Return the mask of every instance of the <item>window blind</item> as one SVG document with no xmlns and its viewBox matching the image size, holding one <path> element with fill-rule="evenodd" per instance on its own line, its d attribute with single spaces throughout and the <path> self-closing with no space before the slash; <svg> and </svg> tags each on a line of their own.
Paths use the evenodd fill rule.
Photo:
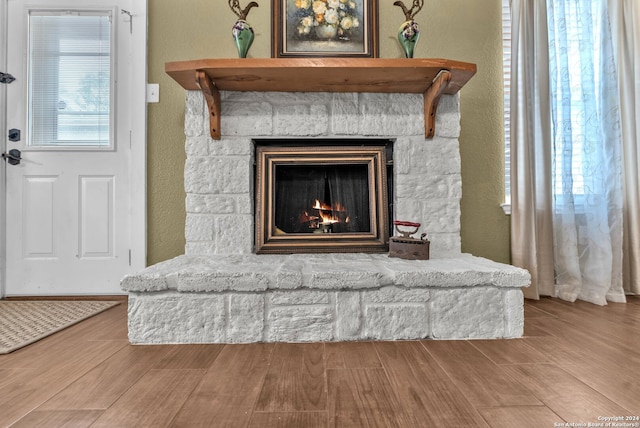
<svg viewBox="0 0 640 428">
<path fill-rule="evenodd" d="M 111 54 L 111 12 L 53 11 L 29 11 L 29 18 L 29 144 L 33 146 L 109 146 L 111 142 L 112 67 Z"/>
<path fill-rule="evenodd" d="M 502 37 L 503 59 L 504 99 L 504 105 L 503 109 L 504 123 L 505 177 L 505 204 L 510 204 L 511 200 L 510 171 L 510 100 L 511 68 L 511 27 L 510 0 L 502 0 Z"/>
</svg>

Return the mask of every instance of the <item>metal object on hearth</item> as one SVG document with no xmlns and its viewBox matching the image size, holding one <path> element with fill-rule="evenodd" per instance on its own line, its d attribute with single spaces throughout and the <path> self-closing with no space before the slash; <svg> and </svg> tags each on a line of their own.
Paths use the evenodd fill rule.
<svg viewBox="0 0 640 428">
<path fill-rule="evenodd" d="M 426 239 L 426 233 L 422 234 L 419 239 L 410 236 L 417 232 L 421 224 L 412 222 L 395 220 L 393 223 L 400 236 L 394 236 L 390 238 L 389 247 L 389 257 L 393 257 L 411 260 L 429 260 L 429 249 L 430 241 Z M 402 227 L 411 229 L 406 230 L 400 229 Z"/>
</svg>

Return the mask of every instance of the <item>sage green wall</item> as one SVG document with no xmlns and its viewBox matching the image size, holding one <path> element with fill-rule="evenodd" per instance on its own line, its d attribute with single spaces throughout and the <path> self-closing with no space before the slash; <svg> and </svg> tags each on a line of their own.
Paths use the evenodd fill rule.
<svg viewBox="0 0 640 428">
<path fill-rule="evenodd" d="M 463 186 L 462 209 L 462 251 L 504 262 L 509 262 L 509 221 L 499 206 L 503 199 L 502 79 L 501 38 L 501 0 L 425 0 L 424 8 L 416 17 L 422 32 L 414 57 L 443 58 L 477 63 L 478 72 L 461 91 L 462 132 L 460 136 Z M 148 104 L 148 264 L 153 264 L 184 253 L 185 194 L 183 189 L 184 147 L 183 121 L 184 117 L 184 90 L 164 73 L 164 62 L 206 58 L 232 58 L 238 56 L 229 33 L 236 17 L 229 9 L 225 0 L 149 0 L 149 20 L 148 81 L 160 84 L 160 103 Z M 400 9 L 392 4 L 394 0 L 379 0 L 379 26 L 380 56 L 384 58 L 403 57 L 395 35 L 404 17 Z M 251 10 L 248 19 L 256 31 L 256 38 L 248 56 L 264 58 L 270 57 L 271 0 L 257 0 L 260 6 Z M 241 0 L 242 7 L 250 0 Z"/>
</svg>

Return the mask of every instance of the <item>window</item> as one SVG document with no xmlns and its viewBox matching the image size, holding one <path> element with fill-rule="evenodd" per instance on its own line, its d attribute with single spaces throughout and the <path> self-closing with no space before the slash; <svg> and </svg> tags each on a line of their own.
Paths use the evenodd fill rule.
<svg viewBox="0 0 640 428">
<path fill-rule="evenodd" d="M 511 200 L 510 175 L 510 86 L 511 64 L 511 21 L 509 0 L 502 0 L 502 30 L 503 52 L 504 99 L 504 107 L 503 111 L 504 121 L 504 135 L 505 157 L 505 203 L 503 207 L 507 213 L 509 213 Z"/>
<path fill-rule="evenodd" d="M 595 162 L 602 130 L 597 105 L 603 103 L 603 95 L 598 93 L 603 77 L 600 65 L 603 61 L 601 53 L 602 16 L 599 12 L 599 2 L 568 2 L 556 6 L 555 15 L 549 10 L 550 78 L 552 109 L 556 123 L 554 140 L 554 193 L 557 199 L 570 194 L 579 201 L 585 194 L 585 175 L 593 174 L 599 169 L 591 163 Z M 590 189 L 591 194 L 596 189 Z"/>
<path fill-rule="evenodd" d="M 585 189 L 585 175 L 593 175 L 594 168 L 585 157 L 585 153 L 594 151 L 593 142 L 598 140 L 598 135 L 601 131 L 597 124 L 594 105 L 601 102 L 595 89 L 606 76 L 601 75 L 602 58 L 599 37 L 603 23 L 598 2 L 552 2 L 547 5 L 548 12 L 551 97 L 554 112 L 553 183 L 553 191 L 556 201 L 562 201 L 563 197 L 570 193 L 578 205 L 584 199 Z M 502 0 L 503 60 L 504 91 L 505 169 L 505 213 L 510 210 L 510 103 L 511 59 L 511 31 L 510 0 Z M 554 17 L 552 12 L 554 7 L 563 12 L 562 18 Z M 592 8 L 587 15 L 582 8 Z"/>
<path fill-rule="evenodd" d="M 39 148 L 58 147 L 111 148 L 112 120 L 111 115 L 113 100 L 111 40 L 111 11 L 92 12 L 78 11 L 33 11 L 29 12 L 29 45 L 28 144 Z"/>
</svg>

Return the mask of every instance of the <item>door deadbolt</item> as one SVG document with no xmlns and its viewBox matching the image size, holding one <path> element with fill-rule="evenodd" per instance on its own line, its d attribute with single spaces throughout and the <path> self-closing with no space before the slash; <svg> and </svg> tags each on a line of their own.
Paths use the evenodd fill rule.
<svg viewBox="0 0 640 428">
<path fill-rule="evenodd" d="M 13 142 L 17 142 L 20 141 L 21 137 L 21 131 L 18 129 L 13 128 L 15 129 L 10 129 L 8 133 L 8 139 Z"/>
</svg>

